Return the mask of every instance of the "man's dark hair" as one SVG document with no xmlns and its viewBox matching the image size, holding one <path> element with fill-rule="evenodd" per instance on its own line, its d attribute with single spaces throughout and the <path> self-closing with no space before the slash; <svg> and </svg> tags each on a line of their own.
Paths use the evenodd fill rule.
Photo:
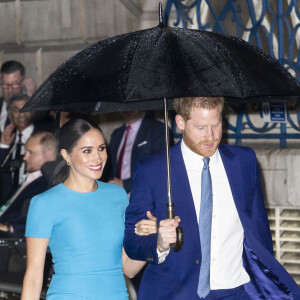
<svg viewBox="0 0 300 300">
<path fill-rule="evenodd" d="M 12 96 L 9 101 L 8 108 L 10 107 L 12 102 L 24 100 L 27 102 L 29 98 L 27 95 L 23 94 L 15 94 L 17 95 Z"/>
<path fill-rule="evenodd" d="M 8 103 L 7 110 L 9 114 L 10 112 L 12 103 L 16 101 L 26 100 L 25 101 L 27 102 L 29 98 L 27 95 L 23 94 L 17 94 L 13 96 L 12 96 L 9 101 Z"/>
<path fill-rule="evenodd" d="M 9 74 L 13 73 L 17 71 L 19 71 L 21 76 L 24 76 L 25 74 L 25 67 L 21 63 L 17 61 L 11 60 L 12 61 L 8 61 L 2 64 L 0 73 Z"/>
</svg>

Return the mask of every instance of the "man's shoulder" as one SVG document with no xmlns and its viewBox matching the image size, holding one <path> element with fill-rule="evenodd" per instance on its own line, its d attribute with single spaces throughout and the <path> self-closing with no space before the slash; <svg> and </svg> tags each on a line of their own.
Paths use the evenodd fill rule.
<svg viewBox="0 0 300 300">
<path fill-rule="evenodd" d="M 230 145 L 221 143 L 218 148 L 220 153 L 229 157 L 232 156 L 245 158 L 246 157 L 252 156 L 256 156 L 255 152 L 252 148 L 243 146 Z"/>
<path fill-rule="evenodd" d="M 140 162 L 145 166 L 148 167 L 154 167 L 158 166 L 161 167 L 163 162 L 163 166 L 165 166 L 166 162 L 166 152 L 167 151 L 163 150 L 162 151 L 156 154 L 151 155 L 146 158 L 141 160 Z M 179 142 L 174 145 L 175 146 L 170 147 L 170 155 L 171 159 L 176 159 L 181 152 L 180 143 L 181 142 Z"/>
<path fill-rule="evenodd" d="M 119 127 L 115 129 L 114 129 L 111 135 L 111 139 L 112 139 L 116 136 L 122 133 L 123 133 L 123 132 L 125 129 L 125 125 L 123 125 Z"/>
<path fill-rule="evenodd" d="M 154 118 L 149 117 L 145 117 L 142 122 L 140 129 L 142 129 L 141 128 L 145 130 L 146 129 L 150 129 L 151 131 L 156 130 L 164 130 L 165 126 L 164 123 Z"/>
<path fill-rule="evenodd" d="M 164 150 L 160 152 L 161 153 L 151 155 L 137 162 L 145 167 L 154 167 L 161 164 L 161 163 L 165 161 L 166 154 Z"/>
<path fill-rule="evenodd" d="M 48 182 L 45 176 L 40 176 L 34 180 L 29 184 L 28 185 L 24 190 L 26 192 L 34 194 L 37 193 L 41 193 L 45 191 L 48 187 Z"/>
</svg>

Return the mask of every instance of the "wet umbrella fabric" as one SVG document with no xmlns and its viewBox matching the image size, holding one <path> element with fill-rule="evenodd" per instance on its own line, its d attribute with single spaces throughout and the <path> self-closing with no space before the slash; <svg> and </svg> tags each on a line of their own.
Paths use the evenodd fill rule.
<svg viewBox="0 0 300 300">
<path fill-rule="evenodd" d="M 277 62 L 270 56 L 260 49 L 238 38 L 217 33 L 186 29 L 168 27 L 161 24 L 157 27 L 121 35 L 104 40 L 90 46 L 69 59 L 50 75 L 31 98 L 23 110 L 60 110 L 93 114 L 123 110 L 150 109 L 163 109 L 163 101 L 157 101 L 166 97 L 171 105 L 171 98 L 177 97 L 200 96 L 224 96 L 232 103 L 255 101 L 289 100 L 294 96 L 300 96 L 300 86 L 297 80 Z"/>
</svg>

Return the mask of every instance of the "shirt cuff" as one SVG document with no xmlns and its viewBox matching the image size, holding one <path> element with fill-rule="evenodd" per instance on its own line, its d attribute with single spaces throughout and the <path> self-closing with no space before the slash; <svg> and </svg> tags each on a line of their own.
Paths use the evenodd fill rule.
<svg viewBox="0 0 300 300">
<path fill-rule="evenodd" d="M 160 264 L 164 262 L 170 251 L 170 249 L 167 250 L 163 252 L 158 251 L 158 248 L 157 250 L 158 260 L 158 264 Z"/>
<path fill-rule="evenodd" d="M 5 144 L 1 143 L 0 144 L 0 148 L 4 149 L 8 149 L 10 145 Z"/>
</svg>

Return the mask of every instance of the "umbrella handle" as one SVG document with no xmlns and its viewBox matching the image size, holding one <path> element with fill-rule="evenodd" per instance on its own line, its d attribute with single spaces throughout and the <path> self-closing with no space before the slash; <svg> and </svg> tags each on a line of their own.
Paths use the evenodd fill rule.
<svg viewBox="0 0 300 300">
<path fill-rule="evenodd" d="M 176 252 L 180 251 L 183 245 L 184 239 L 184 235 L 183 228 L 179 226 L 176 229 L 176 242 L 170 244 L 170 249 L 171 247 L 172 251 Z M 174 218 L 174 203 L 167 203 L 167 210 L 168 218 L 170 219 Z"/>
<path fill-rule="evenodd" d="M 182 248 L 184 240 L 184 235 L 183 228 L 179 226 L 179 227 L 176 228 L 176 243 L 174 243 L 170 244 L 170 248 L 171 248 L 173 252 L 179 252 Z"/>
</svg>

